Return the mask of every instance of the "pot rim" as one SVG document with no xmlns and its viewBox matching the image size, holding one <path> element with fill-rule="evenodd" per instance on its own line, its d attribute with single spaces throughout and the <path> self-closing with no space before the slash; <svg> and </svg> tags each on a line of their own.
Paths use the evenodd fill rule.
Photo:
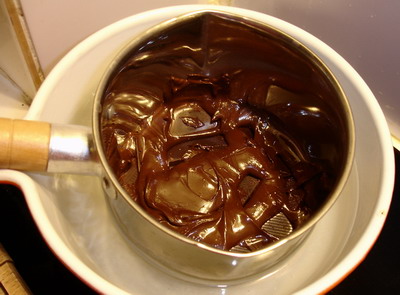
<svg viewBox="0 0 400 295">
<path fill-rule="evenodd" d="M 234 258 L 238 258 L 253 257 L 270 251 L 308 232 L 329 210 L 337 200 L 346 184 L 354 162 L 355 152 L 355 129 L 353 117 L 349 102 L 338 80 L 329 68 L 317 54 L 301 42 L 287 33 L 267 23 L 249 17 L 226 11 L 212 8 L 205 8 L 196 10 L 182 14 L 160 23 L 152 27 L 137 35 L 117 52 L 101 78 L 94 97 L 92 120 L 93 137 L 102 168 L 118 192 L 133 209 L 140 213 L 140 215 L 158 229 L 185 243 L 205 250 Z M 209 13 L 234 18 L 238 20 L 245 20 L 257 25 L 261 28 L 265 28 L 271 30 L 282 38 L 287 43 L 294 47 L 316 66 L 327 78 L 337 93 L 341 103 L 345 116 L 345 127 L 347 130 L 347 136 L 346 140 L 347 146 L 345 162 L 342 170 L 333 190 L 328 196 L 324 203 L 302 226 L 295 230 L 285 238 L 277 241 L 259 250 L 246 253 L 232 252 L 215 248 L 189 238 L 174 231 L 164 226 L 153 218 L 128 195 L 116 177 L 106 158 L 102 144 L 100 128 L 100 119 L 102 108 L 101 102 L 104 91 L 111 76 L 115 71 L 116 67 L 124 60 L 129 52 L 148 37 L 153 36 L 164 29 L 185 20 Z"/>
</svg>

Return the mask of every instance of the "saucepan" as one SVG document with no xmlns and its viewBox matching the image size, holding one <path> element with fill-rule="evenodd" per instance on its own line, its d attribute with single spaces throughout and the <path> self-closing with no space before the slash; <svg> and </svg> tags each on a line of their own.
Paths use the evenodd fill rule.
<svg viewBox="0 0 400 295">
<path fill-rule="evenodd" d="M 61 125 L 32 121 L 1 119 L 0 162 L 3 168 L 50 173 L 91 174 L 101 178 L 110 208 L 120 229 L 133 248 L 151 263 L 171 274 L 193 281 L 217 284 L 239 282 L 270 271 L 298 248 L 321 218 L 329 211 L 341 193 L 349 177 L 354 160 L 355 140 L 354 122 L 348 100 L 340 84 L 331 71 L 315 53 L 293 37 L 263 22 L 230 12 L 213 9 L 202 9 L 169 19 L 136 36 L 120 51 L 114 55 L 101 80 L 94 95 L 92 127 Z M 222 175 L 231 175 L 227 171 L 239 171 L 245 165 L 249 182 L 259 183 L 275 187 L 280 183 L 286 188 L 303 177 L 301 173 L 308 170 L 312 175 L 312 186 L 307 179 L 286 191 L 288 201 L 265 222 L 272 242 L 258 244 L 259 234 L 240 242 L 230 240 L 225 229 L 218 238 L 209 233 L 223 225 L 206 228 L 199 232 L 177 229 L 180 224 L 192 219 L 204 225 L 201 218 L 213 216 L 211 208 L 226 217 L 231 211 L 212 202 L 195 212 L 191 207 L 196 199 L 178 202 L 173 198 L 183 190 L 183 196 L 193 194 L 209 201 L 211 191 L 225 200 L 219 191 L 244 191 L 237 183 L 223 186 Z M 293 202 L 315 188 L 322 200 L 301 200 L 307 209 L 296 216 L 296 222 L 289 221 L 287 216 L 297 210 L 289 208 Z M 231 227 L 232 235 L 241 231 L 243 226 L 254 221 L 260 206 L 245 222 L 232 221 L 237 224 Z M 187 182 L 171 171 L 186 171 L 186 181 L 189 174 L 198 191 L 187 191 Z M 164 149 L 167 139 L 174 140 L 177 152 L 171 156 L 168 149 Z M 156 190 L 153 200 L 139 200 L 134 194 L 141 195 Z M 168 213 L 157 211 L 169 197 L 174 203 L 168 209 Z M 273 172 L 257 172 L 259 167 L 275 163 Z M 284 166 L 276 166 L 275 158 L 289 157 Z M 279 198 L 266 205 L 266 201 L 257 201 L 268 207 L 276 203 Z M 183 169 L 189 161 L 195 161 L 195 166 Z M 263 152 L 256 144 L 259 134 Z M 221 159 L 226 166 L 215 168 Z M 259 162 L 256 154 L 266 158 Z M 204 160 L 211 168 L 204 168 Z M 191 173 L 200 169 L 202 174 Z M 264 131 L 272 133 L 264 137 Z M 323 172 L 321 167 L 330 167 Z M 225 226 L 230 221 L 225 217 Z M 243 174 L 237 177 L 243 181 Z M 241 129 L 239 137 L 236 129 Z M 196 142 L 196 136 L 202 139 Z"/>
</svg>

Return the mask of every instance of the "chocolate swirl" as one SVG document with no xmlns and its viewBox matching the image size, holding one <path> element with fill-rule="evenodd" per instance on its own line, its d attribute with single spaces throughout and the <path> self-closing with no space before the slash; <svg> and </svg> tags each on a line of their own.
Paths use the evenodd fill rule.
<svg viewBox="0 0 400 295">
<path fill-rule="evenodd" d="M 256 23 L 222 16 L 217 13 L 208 13 L 169 28 L 138 45 L 120 65 L 111 78 L 104 96 L 101 122 L 103 143 L 109 162 L 120 182 L 133 199 L 162 224 L 188 237 L 220 249 L 235 251 L 252 251 L 257 250 L 285 236 L 303 224 L 323 202 L 334 185 L 342 161 L 343 130 L 335 106 L 335 92 L 316 66 L 272 30 L 259 27 Z M 276 222 L 281 227 L 276 231 Z"/>
</svg>

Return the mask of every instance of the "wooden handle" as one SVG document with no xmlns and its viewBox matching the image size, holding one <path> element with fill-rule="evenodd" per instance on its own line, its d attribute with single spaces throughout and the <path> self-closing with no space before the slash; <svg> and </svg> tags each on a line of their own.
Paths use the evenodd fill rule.
<svg viewBox="0 0 400 295">
<path fill-rule="evenodd" d="M 46 171 L 49 157 L 49 147 L 51 127 L 49 123 L 32 121 L 7 119 L 0 118 L 0 168 L 4 168 L 31 171 Z"/>
<path fill-rule="evenodd" d="M 10 258 L 8 254 L 0 243 L 0 294 L 32 294 L 28 287 L 21 276 L 16 269 L 12 259 Z"/>
</svg>

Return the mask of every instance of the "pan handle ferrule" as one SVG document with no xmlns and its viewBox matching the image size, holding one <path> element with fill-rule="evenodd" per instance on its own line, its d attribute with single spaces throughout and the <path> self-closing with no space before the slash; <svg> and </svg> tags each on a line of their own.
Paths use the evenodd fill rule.
<svg viewBox="0 0 400 295">
<path fill-rule="evenodd" d="M 51 130 L 49 146 L 49 157 L 47 169 L 47 172 L 52 173 L 66 173 L 75 174 L 96 175 L 100 175 L 100 167 L 94 142 L 91 130 L 89 127 L 84 126 L 62 125 L 53 124 Z"/>
</svg>

